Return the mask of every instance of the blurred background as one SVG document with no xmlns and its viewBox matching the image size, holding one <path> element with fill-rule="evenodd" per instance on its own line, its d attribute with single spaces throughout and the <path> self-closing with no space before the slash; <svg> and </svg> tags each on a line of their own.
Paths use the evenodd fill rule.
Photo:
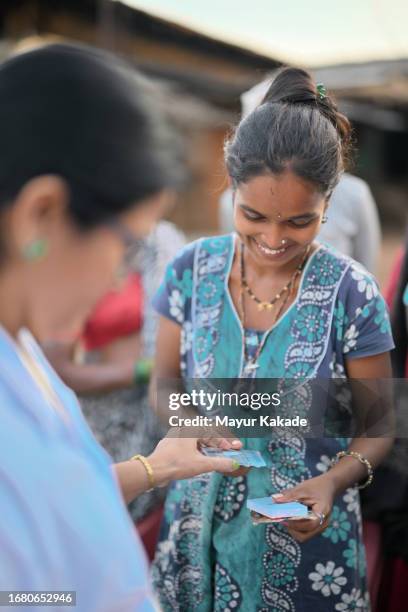
<svg viewBox="0 0 408 612">
<path fill-rule="evenodd" d="M 273 0 L 208 0 L 201 2 L 174 0 L 2 0 L 0 7 L 0 54 L 4 58 L 18 46 L 31 45 L 37 41 L 65 39 L 79 41 L 109 49 L 125 57 L 155 81 L 158 95 L 165 101 L 170 115 L 185 137 L 188 166 L 188 182 L 170 219 L 190 238 L 220 232 L 220 198 L 227 185 L 222 159 L 224 139 L 241 115 L 241 94 L 264 79 L 282 64 L 297 64 L 312 70 L 317 82 L 322 82 L 336 97 L 340 107 L 353 122 L 355 141 L 355 154 L 351 172 L 365 180 L 373 193 L 381 221 L 382 243 L 377 271 L 382 285 L 386 282 L 397 249 L 402 243 L 405 231 L 408 197 L 408 3 L 401 0 L 345 0 L 338 2 L 291 0 L 280 2 Z"/>
</svg>

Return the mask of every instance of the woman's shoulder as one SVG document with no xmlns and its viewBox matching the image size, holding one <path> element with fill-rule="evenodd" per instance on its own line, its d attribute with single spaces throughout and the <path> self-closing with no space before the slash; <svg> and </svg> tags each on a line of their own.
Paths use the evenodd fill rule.
<svg viewBox="0 0 408 612">
<path fill-rule="evenodd" d="M 316 253 L 317 257 L 328 262 L 335 262 L 342 265 L 345 268 L 355 261 L 351 257 L 345 254 L 340 251 L 335 247 L 328 243 L 324 241 L 318 241 L 317 244 Z"/>
<path fill-rule="evenodd" d="M 377 281 L 373 274 L 366 270 L 363 265 L 348 256 L 343 255 L 330 247 L 324 246 L 323 251 L 326 262 L 326 270 L 330 267 L 329 263 L 340 266 L 343 270 L 340 282 L 338 283 L 333 312 L 333 330 L 336 340 L 341 347 L 340 351 L 350 359 L 366 357 L 388 352 L 394 348 L 388 311 Z"/>
<path fill-rule="evenodd" d="M 367 270 L 363 265 L 349 256 L 342 253 L 332 246 L 325 243 L 321 243 L 316 254 L 316 265 L 323 274 L 328 275 L 331 271 L 339 282 L 340 287 L 344 290 L 362 290 L 363 285 L 372 288 L 372 292 L 378 293 L 378 283 L 374 275 Z"/>
<path fill-rule="evenodd" d="M 214 283 L 214 275 L 227 267 L 229 257 L 233 244 L 233 235 L 206 237 L 193 241 L 180 250 L 167 267 L 164 279 L 152 303 L 156 311 L 177 323 L 181 324 L 189 318 L 194 288 L 197 284 L 199 278 Z M 218 285 L 223 284 L 217 279 Z"/>
<path fill-rule="evenodd" d="M 345 319 L 349 324 L 355 321 L 366 324 L 372 320 L 380 326 L 382 333 L 390 333 L 387 308 L 378 283 L 374 275 L 365 269 L 363 265 L 350 257 L 342 254 L 326 245 L 321 249 L 325 260 L 325 270 L 330 268 L 329 261 L 333 266 L 337 265 L 343 268 L 342 277 L 338 284 L 335 303 L 335 317 Z"/>
<path fill-rule="evenodd" d="M 389 327 L 387 310 L 377 282 L 374 276 L 364 268 L 361 264 L 350 257 L 341 253 L 334 248 L 326 244 L 321 244 L 315 255 L 311 271 L 309 275 L 313 289 L 320 291 L 321 296 L 331 295 L 335 322 L 337 326 L 349 325 L 353 321 L 364 323 L 371 319 L 381 320 L 382 329 L 387 332 Z"/>
<path fill-rule="evenodd" d="M 181 272 L 187 269 L 193 269 L 195 261 L 198 256 L 201 258 L 213 255 L 227 254 L 230 252 L 234 237 L 233 233 L 220 236 L 201 237 L 187 244 L 181 249 L 177 253 L 171 262 L 169 267 L 177 272 Z"/>
</svg>

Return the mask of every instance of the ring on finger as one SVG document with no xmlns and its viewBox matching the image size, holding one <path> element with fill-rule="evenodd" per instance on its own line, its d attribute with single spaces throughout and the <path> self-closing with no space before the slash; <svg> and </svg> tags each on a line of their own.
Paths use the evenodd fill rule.
<svg viewBox="0 0 408 612">
<path fill-rule="evenodd" d="M 323 523 L 326 517 L 327 516 L 323 513 L 317 512 L 317 516 L 319 519 L 319 525 L 320 527 Z"/>
</svg>

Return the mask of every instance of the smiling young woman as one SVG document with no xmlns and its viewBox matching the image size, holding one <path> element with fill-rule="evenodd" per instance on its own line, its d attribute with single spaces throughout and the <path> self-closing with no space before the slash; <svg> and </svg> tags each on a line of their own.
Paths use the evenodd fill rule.
<svg viewBox="0 0 408 612">
<path fill-rule="evenodd" d="M 263 103 L 240 123 L 225 148 L 225 159 L 233 190 L 235 234 L 202 239 L 185 248 L 170 266 L 155 303 L 161 318 L 158 337 L 156 376 L 164 378 L 187 377 L 296 379 L 305 392 L 296 398 L 304 417 L 313 409 L 309 380 L 317 378 L 387 378 L 390 374 L 389 352 L 393 345 L 386 309 L 374 278 L 349 258 L 315 241 L 321 224 L 330 212 L 330 196 L 343 170 L 349 139 L 349 124 L 322 88 L 315 85 L 307 72 L 292 68 L 283 70 L 272 83 Z M 361 611 L 369 611 L 358 492 L 354 484 L 367 478 L 391 446 L 391 439 L 304 438 L 300 435 L 271 433 L 260 439 L 245 439 L 245 447 L 261 451 L 269 468 L 253 470 L 235 480 L 218 475 L 177 483 L 169 493 L 161 539 L 154 564 L 154 579 L 164 609 L 203 612 L 215 610 L 273 610 L 277 612 L 323 612 L 347 609 L 350 602 Z M 312 507 L 317 519 L 285 526 L 267 525 L 252 527 L 245 499 L 279 494 L 279 501 L 299 500 Z M 337 464 L 328 469 L 337 456 Z"/>
</svg>

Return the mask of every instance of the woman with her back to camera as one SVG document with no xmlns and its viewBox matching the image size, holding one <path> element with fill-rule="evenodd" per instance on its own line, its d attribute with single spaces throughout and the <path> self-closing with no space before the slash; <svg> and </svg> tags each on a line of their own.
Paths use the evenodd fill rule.
<svg viewBox="0 0 408 612">
<path fill-rule="evenodd" d="M 330 213 L 329 197 L 343 170 L 351 129 L 322 86 L 316 86 L 307 72 L 289 67 L 278 74 L 261 105 L 240 123 L 225 148 L 225 159 L 234 194 L 234 221 L 236 234 L 199 240 L 186 248 L 170 265 L 154 303 L 161 317 L 157 345 L 156 376 L 163 378 L 190 377 L 232 378 L 241 377 L 305 379 L 338 377 L 382 379 L 390 376 L 389 352 L 393 347 L 387 311 L 374 278 L 351 259 L 315 241 L 321 224 Z M 154 568 L 154 579 L 163 609 L 202 612 L 221 610 L 292 612 L 369 611 L 357 484 L 369 483 L 372 468 L 382 460 L 391 445 L 391 439 L 345 438 L 305 439 L 298 435 L 272 435 L 266 439 L 245 439 L 245 447 L 261 451 L 269 468 L 253 469 L 236 479 L 216 474 L 176 483 L 169 492 Z M 284 525 L 252 525 L 245 500 L 277 494 L 276 501 L 299 501 L 311 507 L 317 518 Z M 301 407 L 306 416 L 311 407 L 306 396 Z"/>
</svg>

